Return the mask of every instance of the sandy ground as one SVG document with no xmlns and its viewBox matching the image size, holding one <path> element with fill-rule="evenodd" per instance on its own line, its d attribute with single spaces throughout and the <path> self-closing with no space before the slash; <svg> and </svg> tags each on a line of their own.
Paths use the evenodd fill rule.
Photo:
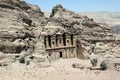
<svg viewBox="0 0 120 80">
<path fill-rule="evenodd" d="M 120 72 L 113 70 L 100 71 L 96 70 L 92 70 L 92 71 L 87 69 L 79 70 L 81 69 L 72 68 L 72 64 L 75 63 L 80 63 L 86 66 L 90 65 L 90 62 L 86 60 L 72 59 L 61 59 L 59 60 L 54 61 L 51 63 L 51 67 L 43 68 L 36 67 L 31 65 L 27 66 L 23 64 L 18 64 L 16 63 L 6 67 L 0 67 L 0 80 L 120 80 Z"/>
</svg>

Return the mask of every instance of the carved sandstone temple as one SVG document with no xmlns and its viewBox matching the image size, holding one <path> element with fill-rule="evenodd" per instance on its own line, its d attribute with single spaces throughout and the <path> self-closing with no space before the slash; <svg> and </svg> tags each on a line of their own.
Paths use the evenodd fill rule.
<svg viewBox="0 0 120 80">
<path fill-rule="evenodd" d="M 70 58 L 77 57 L 76 46 L 75 42 L 75 38 L 73 34 L 65 33 L 61 34 L 63 33 L 57 33 L 53 35 L 48 35 L 44 36 L 44 43 L 46 50 L 46 51 L 48 54 L 51 60 L 55 60 L 61 58 Z"/>
</svg>

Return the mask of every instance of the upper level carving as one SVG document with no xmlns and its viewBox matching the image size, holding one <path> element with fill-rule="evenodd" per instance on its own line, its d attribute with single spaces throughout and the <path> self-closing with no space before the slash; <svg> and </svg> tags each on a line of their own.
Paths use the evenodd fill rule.
<svg viewBox="0 0 120 80">
<path fill-rule="evenodd" d="M 73 34 L 65 33 L 64 34 L 60 34 L 48 35 L 44 36 L 44 42 L 46 50 L 55 49 L 66 48 L 75 47 L 74 36 Z"/>
</svg>

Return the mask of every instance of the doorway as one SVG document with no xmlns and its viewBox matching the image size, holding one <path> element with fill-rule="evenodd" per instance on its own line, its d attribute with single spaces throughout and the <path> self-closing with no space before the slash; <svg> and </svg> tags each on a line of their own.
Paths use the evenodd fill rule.
<svg viewBox="0 0 120 80">
<path fill-rule="evenodd" d="M 64 57 L 63 56 L 62 52 L 58 52 L 60 53 L 60 58 Z"/>
</svg>

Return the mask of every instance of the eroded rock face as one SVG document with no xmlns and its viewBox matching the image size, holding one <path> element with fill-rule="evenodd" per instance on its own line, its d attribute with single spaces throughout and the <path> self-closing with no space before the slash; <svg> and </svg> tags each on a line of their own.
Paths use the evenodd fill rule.
<svg viewBox="0 0 120 80">
<path fill-rule="evenodd" d="M 75 13 L 64 8 L 60 5 L 58 5 L 56 6 L 52 9 L 52 12 L 48 20 L 48 22 L 44 29 L 44 32 L 46 32 L 46 34 L 52 34 L 60 32 L 62 33 L 66 32 L 75 34 L 79 35 L 76 37 L 79 38 L 79 39 L 81 43 L 81 45 L 79 45 L 83 48 L 80 49 L 79 50 L 83 49 L 82 50 L 82 53 L 83 51 L 85 57 L 88 58 L 87 56 L 89 56 L 91 48 L 91 45 L 94 44 L 95 46 L 95 52 L 99 54 L 104 53 L 111 53 L 111 49 L 115 48 L 111 45 L 118 44 L 114 46 L 119 46 L 118 42 L 116 38 L 116 36 L 115 36 L 111 33 L 110 29 L 107 24 L 103 24 L 97 23 L 92 19 L 88 18 L 87 16 L 83 16 L 76 14 Z M 56 26 L 57 29 L 53 28 Z M 50 27 L 51 26 L 53 27 Z"/>
<path fill-rule="evenodd" d="M 0 52 L 4 54 L 23 54 L 22 52 L 26 51 L 26 53 L 31 54 L 34 50 L 34 46 L 37 40 L 38 40 L 38 36 L 40 36 L 40 33 L 42 29 L 41 25 L 42 27 L 45 24 L 46 20 L 44 17 L 43 11 L 42 13 L 40 9 L 38 6 L 31 5 L 26 3 L 26 2 L 19 0 L 0 0 Z"/>
<path fill-rule="evenodd" d="M 74 13 L 74 12 L 67 10 L 60 5 L 55 6 L 52 10 L 52 12 L 48 21 L 48 24 L 51 25 L 56 25 L 56 26 L 58 25 L 64 28 L 69 32 L 72 33 L 76 33 L 81 34 L 82 39 L 83 38 L 86 38 L 86 40 L 88 36 L 89 39 L 92 39 L 93 36 L 95 39 L 105 38 L 107 35 L 107 38 L 109 33 L 110 34 L 110 28 L 109 30 L 108 25 L 104 24 L 100 24 L 96 23 L 93 19 L 91 19 L 86 16 L 82 16 Z M 112 37 L 112 34 L 111 35 Z M 111 38 L 110 36 L 109 37 Z"/>
<path fill-rule="evenodd" d="M 3 58 L 0 58 L 3 62 L 3 64 L 5 60 L 8 59 L 8 62 L 12 62 L 16 60 L 16 55 L 16 54 L 20 54 L 21 55 L 17 55 L 17 57 L 23 57 L 30 56 L 34 56 L 34 58 L 33 62 L 38 62 L 38 63 L 42 60 L 43 63 L 44 61 L 48 62 L 47 57 L 48 54 L 45 52 L 44 41 L 44 35 L 51 35 L 57 33 L 63 33 L 65 32 L 75 34 L 79 35 L 76 37 L 79 41 L 78 48 L 79 49 L 80 47 L 81 52 L 78 50 L 77 51 L 81 53 L 83 54 L 78 56 L 81 58 L 88 58 L 90 50 L 91 50 L 91 44 L 95 44 L 96 45 L 95 48 L 97 53 L 101 54 L 103 49 L 105 52 L 103 53 L 106 53 L 106 51 L 111 51 L 111 48 L 115 47 L 118 48 L 119 50 L 119 42 L 117 42 L 113 43 L 115 38 L 108 27 L 107 26 L 109 25 L 105 24 L 100 24 L 96 23 L 93 19 L 88 18 L 87 16 L 83 16 L 76 14 L 75 13 L 64 8 L 60 5 L 55 6 L 52 10 L 52 12 L 49 18 L 47 20 L 44 15 L 44 14 L 40 9 L 38 6 L 29 4 L 23 1 L 19 0 L 0 0 L 0 53 L 2 54 Z M 104 46 L 100 44 L 102 43 L 105 45 Z M 117 53 L 115 50 L 115 49 L 112 50 Z M 10 54 L 10 56 L 6 56 L 9 54 Z M 103 46 L 102 48 L 100 47 Z M 109 40 L 109 44 L 108 42 Z"/>
</svg>

